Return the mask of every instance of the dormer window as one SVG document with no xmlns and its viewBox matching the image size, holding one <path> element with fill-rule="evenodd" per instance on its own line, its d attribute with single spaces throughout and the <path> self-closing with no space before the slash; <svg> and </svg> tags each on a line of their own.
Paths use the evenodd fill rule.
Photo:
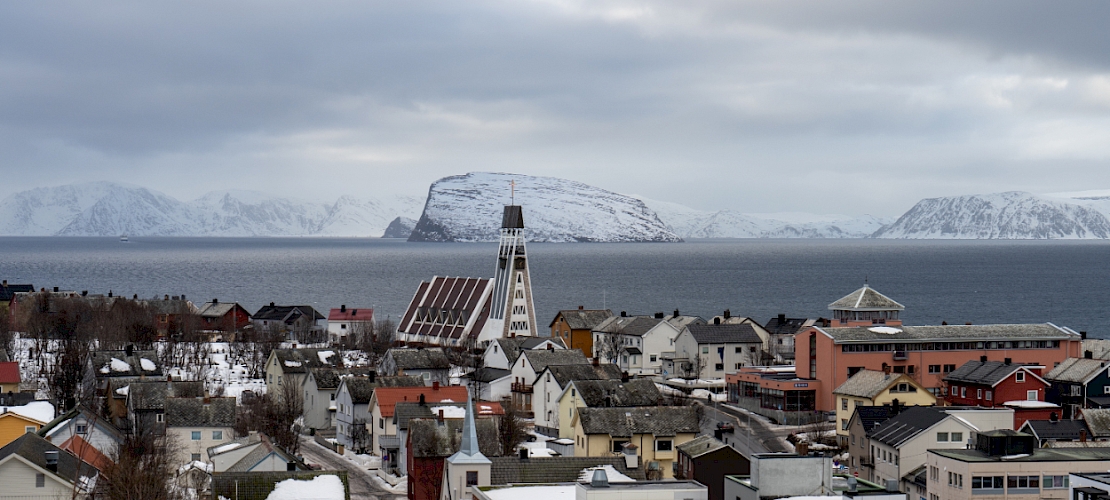
<svg viewBox="0 0 1110 500">
<path fill-rule="evenodd" d="M 1025 382 L 1025 375 L 1024 371 L 1017 371 L 1015 374 L 1015 380 L 1020 383 Z"/>
</svg>

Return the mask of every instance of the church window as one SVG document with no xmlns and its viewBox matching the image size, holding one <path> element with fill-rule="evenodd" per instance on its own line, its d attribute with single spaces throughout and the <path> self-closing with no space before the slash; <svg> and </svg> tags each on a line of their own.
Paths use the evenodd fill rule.
<svg viewBox="0 0 1110 500">
<path fill-rule="evenodd" d="M 517 275 L 517 283 L 523 283 L 522 275 L 523 274 L 518 272 Z"/>
<path fill-rule="evenodd" d="M 466 484 L 469 488 L 469 486 L 474 486 L 478 484 L 478 471 L 466 471 Z"/>
<path fill-rule="evenodd" d="M 524 298 L 523 290 L 517 290 L 515 294 L 515 298 L 522 299 Z"/>
</svg>

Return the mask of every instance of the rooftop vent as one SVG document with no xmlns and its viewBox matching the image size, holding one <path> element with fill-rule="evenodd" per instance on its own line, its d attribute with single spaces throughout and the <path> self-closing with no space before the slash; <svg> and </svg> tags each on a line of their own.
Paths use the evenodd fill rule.
<svg viewBox="0 0 1110 500">
<path fill-rule="evenodd" d="M 590 483 L 591 487 L 598 488 L 609 488 L 609 481 L 606 473 L 603 469 L 599 468 L 594 470 Z"/>
<path fill-rule="evenodd" d="M 346 312 L 346 305 L 344 304 L 345 305 L 341 305 L 340 311 L 342 312 Z"/>
<path fill-rule="evenodd" d="M 56 450 L 48 450 L 44 452 L 44 458 L 46 463 L 47 469 L 53 472 L 57 472 L 58 468 L 58 462 L 59 452 Z"/>
</svg>

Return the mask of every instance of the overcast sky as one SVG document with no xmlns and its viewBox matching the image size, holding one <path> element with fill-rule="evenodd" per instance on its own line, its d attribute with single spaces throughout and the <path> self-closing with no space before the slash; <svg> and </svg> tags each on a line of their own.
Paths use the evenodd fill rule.
<svg viewBox="0 0 1110 500">
<path fill-rule="evenodd" d="M 387 192 L 422 194 L 436 178 L 473 171 L 501 171 L 569 178 L 613 190 L 710 209 L 897 215 L 923 197 L 1019 190 L 1051 192 L 1110 188 L 1110 2 L 991 1 L 875 2 L 712 1 L 642 2 L 588 0 L 404 2 L 3 2 L 0 8 L 0 197 L 34 187 L 102 180 L 134 183 L 187 200 L 216 189 L 251 189 L 311 199 Z"/>
</svg>

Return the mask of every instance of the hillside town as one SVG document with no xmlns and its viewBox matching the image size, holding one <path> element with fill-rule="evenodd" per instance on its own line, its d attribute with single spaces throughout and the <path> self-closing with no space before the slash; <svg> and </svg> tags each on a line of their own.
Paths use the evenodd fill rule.
<svg viewBox="0 0 1110 500">
<path fill-rule="evenodd" d="M 0 498 L 287 499 L 407 498 L 412 500 L 505 499 L 692 499 L 869 498 L 875 500 L 954 500 L 978 498 L 1094 500 L 1110 493 L 1110 343 L 1053 323 L 903 325 L 904 305 L 871 287 L 830 291 L 827 317 L 748 317 L 734 305 L 720 304 L 709 318 L 668 311 L 632 312 L 567 304 L 551 318 L 536 317 L 522 206 L 505 206 L 491 277 L 430 276 L 416 284 L 408 307 L 396 322 L 376 315 L 366 294 L 323 311 L 308 305 L 270 303 L 253 312 L 226 297 L 195 301 L 179 294 L 151 298 L 1 282 L 0 299 Z"/>
</svg>

